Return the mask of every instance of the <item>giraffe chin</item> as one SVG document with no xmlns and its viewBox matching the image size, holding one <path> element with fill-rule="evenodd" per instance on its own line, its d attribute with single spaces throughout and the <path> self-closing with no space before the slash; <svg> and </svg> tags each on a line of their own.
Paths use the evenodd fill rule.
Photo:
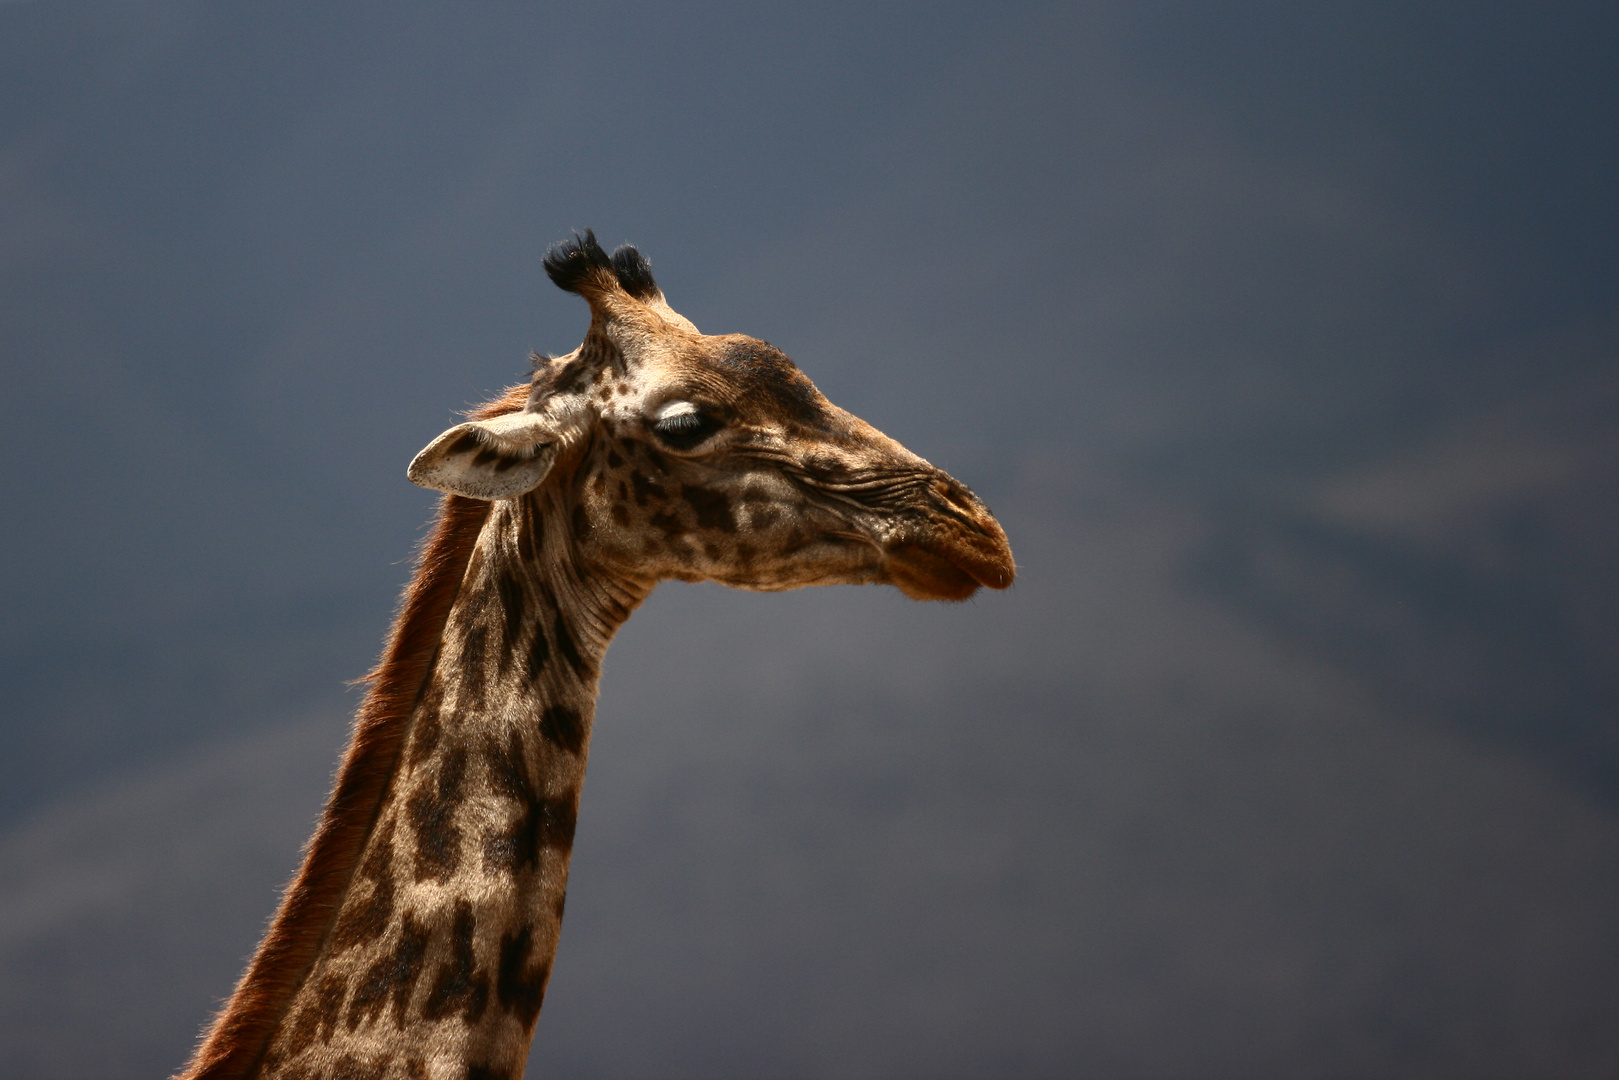
<svg viewBox="0 0 1619 1080">
<path fill-rule="evenodd" d="M 1006 559 L 989 559 L 970 549 L 945 552 L 935 548 L 907 542 L 890 545 L 884 552 L 885 580 L 898 588 L 911 599 L 962 602 L 974 595 L 982 585 L 1002 590 L 1011 584 L 1014 576 L 1008 551 Z"/>
</svg>

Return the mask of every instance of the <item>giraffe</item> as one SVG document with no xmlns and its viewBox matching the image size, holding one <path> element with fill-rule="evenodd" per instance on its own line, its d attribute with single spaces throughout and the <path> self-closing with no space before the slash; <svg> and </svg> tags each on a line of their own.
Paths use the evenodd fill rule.
<svg viewBox="0 0 1619 1080">
<path fill-rule="evenodd" d="M 362 705 L 329 801 L 299 868 L 247 970 L 180 1078 L 310 1080 L 489 1080 L 520 1077 L 555 955 L 602 658 L 615 631 L 661 580 L 712 581 L 755 591 L 840 583 L 890 583 L 915 599 L 964 600 L 980 587 L 1007 588 L 1016 572 L 1007 540 L 995 518 L 965 486 L 826 399 L 780 350 L 747 335 L 704 335 L 668 305 L 643 255 L 626 244 L 608 256 L 589 230 L 549 249 L 543 263 L 554 284 L 587 300 L 591 319 L 583 344 L 563 357 L 535 357 L 533 375 L 431 441 L 409 466 L 409 479 L 445 494 Z"/>
</svg>

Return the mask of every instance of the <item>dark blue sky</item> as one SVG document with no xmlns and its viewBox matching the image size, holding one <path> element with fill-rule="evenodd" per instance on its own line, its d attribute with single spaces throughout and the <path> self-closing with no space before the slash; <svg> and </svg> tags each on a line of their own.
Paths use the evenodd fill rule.
<svg viewBox="0 0 1619 1080">
<path fill-rule="evenodd" d="M 1619 1059 L 1619 941 L 1611 924 L 1619 834 L 1619 575 L 1619 427 L 1619 19 L 1609 5 L 1119 4 L 1035 6 L 409 5 L 62 4 L 0 3 L 0 437 L 10 510 L 0 534 L 12 573 L 0 587 L 0 843 L 19 883 L 0 888 L 0 983 L 42 989 L 1 1001 L 0 1056 L 41 1077 L 171 1069 L 248 949 L 294 859 L 355 698 L 344 687 L 373 657 L 433 498 L 404 481 L 404 464 L 460 410 L 524 375 L 528 350 L 567 351 L 583 334 L 583 306 L 544 281 L 540 253 L 576 226 L 642 247 L 674 305 L 707 332 L 748 332 L 778 344 L 834 399 L 968 482 L 1002 515 L 1021 564 L 1019 588 L 960 608 L 921 607 L 872 589 L 764 598 L 670 586 L 631 623 L 609 660 L 564 945 L 536 1053 L 547 1075 L 1309 1075 L 1481 1075 L 1480 1060 L 1524 1074 L 1610 1075 Z"/>
</svg>

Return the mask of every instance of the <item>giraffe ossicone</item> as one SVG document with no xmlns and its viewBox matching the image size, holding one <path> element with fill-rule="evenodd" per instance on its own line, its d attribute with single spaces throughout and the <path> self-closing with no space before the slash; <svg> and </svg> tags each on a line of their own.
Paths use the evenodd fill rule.
<svg viewBox="0 0 1619 1080">
<path fill-rule="evenodd" d="M 916 599 L 963 600 L 982 586 L 1006 588 L 1016 572 L 1002 528 L 968 488 L 825 398 L 778 349 L 746 335 L 705 335 L 668 305 L 644 257 L 627 245 L 608 256 L 589 231 L 551 248 L 544 265 L 554 283 L 587 299 L 592 317 L 583 344 L 568 355 L 536 359 L 533 377 L 432 440 L 410 465 L 410 480 L 446 494 L 359 714 L 335 787 L 305 858 L 246 973 L 182 1076 L 192 1078 L 468 1080 L 520 1076 L 555 955 L 601 661 L 614 632 L 660 580 L 711 581 L 758 591 L 841 583 L 891 583 Z"/>
</svg>

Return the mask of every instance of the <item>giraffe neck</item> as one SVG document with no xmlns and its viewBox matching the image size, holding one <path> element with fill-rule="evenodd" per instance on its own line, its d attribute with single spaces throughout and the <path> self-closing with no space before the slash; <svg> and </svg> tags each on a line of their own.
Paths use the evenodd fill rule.
<svg viewBox="0 0 1619 1080">
<path fill-rule="evenodd" d="M 494 503 L 473 550 L 434 661 L 356 869 L 324 941 L 268 1043 L 261 1076 L 304 1080 L 345 1076 L 431 1080 L 520 1077 L 558 943 L 576 812 L 585 771 L 600 661 L 613 634 L 651 587 L 582 570 L 571 556 L 570 515 L 533 497 Z"/>
</svg>

